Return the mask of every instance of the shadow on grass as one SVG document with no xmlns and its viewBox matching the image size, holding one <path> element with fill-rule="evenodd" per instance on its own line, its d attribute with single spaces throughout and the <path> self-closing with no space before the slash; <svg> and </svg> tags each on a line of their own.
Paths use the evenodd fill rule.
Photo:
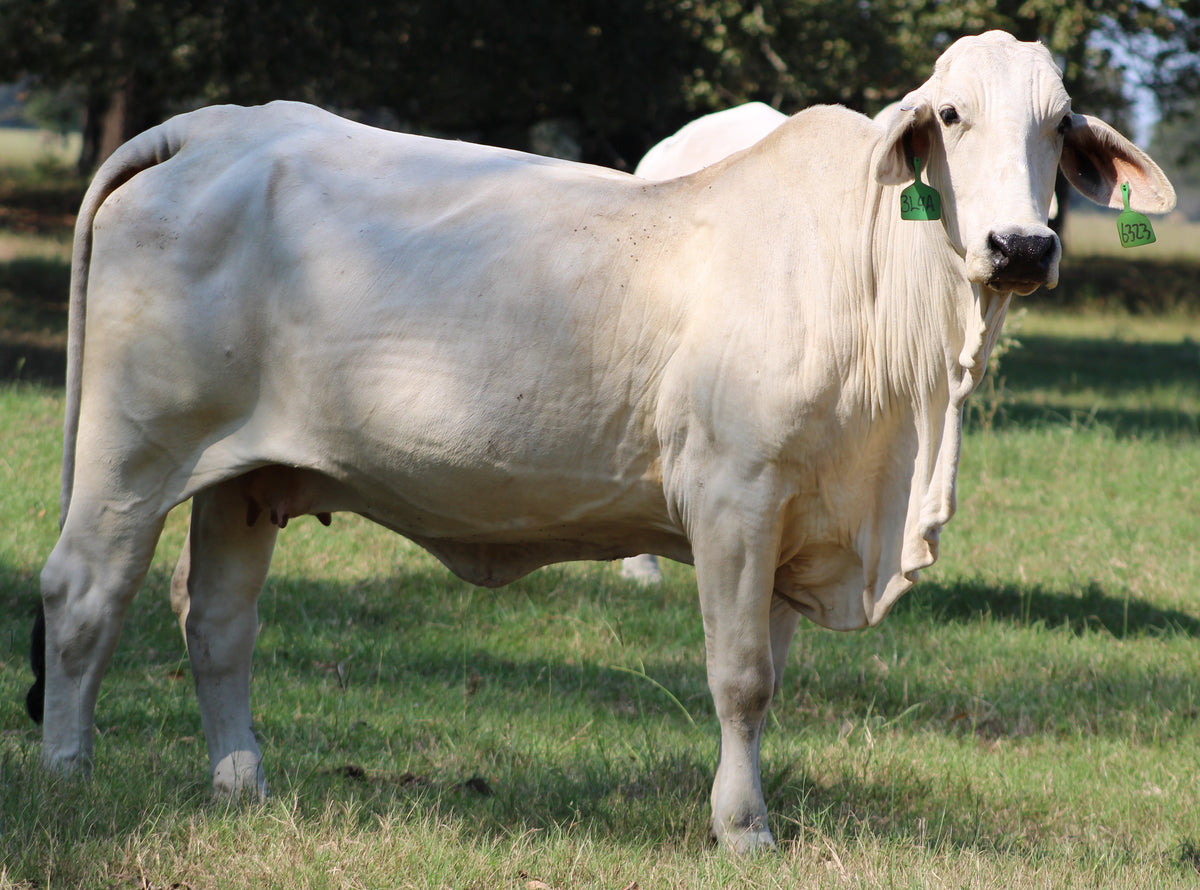
<svg viewBox="0 0 1200 890">
<path fill-rule="evenodd" d="M 991 422 L 992 430 L 1012 430 L 1044 428 L 1048 426 L 1097 427 L 1110 431 L 1117 439 L 1133 439 L 1157 436 L 1192 438 L 1200 436 L 1200 415 L 1191 411 L 1155 408 L 1135 409 L 1117 409 L 1107 408 L 1087 410 L 1072 405 L 1048 403 L 1041 405 L 1019 404 L 1005 406 Z"/>
<path fill-rule="evenodd" d="M 1126 592 L 1110 593 L 1095 581 L 1078 590 L 1058 590 L 1039 585 L 1021 587 L 1009 584 L 996 585 L 980 581 L 961 581 L 950 583 L 925 580 L 897 604 L 891 616 L 914 615 L 918 619 L 926 615 L 936 623 L 970 623 L 987 620 L 1018 627 L 1046 626 L 1052 628 L 1066 627 L 1076 634 L 1098 630 L 1119 639 L 1179 635 L 1200 639 L 1200 617 L 1180 610 L 1159 608 Z"/>
<path fill-rule="evenodd" d="M 318 675 L 327 683 L 334 663 L 343 662 L 355 682 L 415 683 L 431 695 L 481 680 L 505 693 L 529 690 L 552 670 L 556 686 L 607 708 L 625 701 L 632 688 L 671 720 L 709 716 L 698 608 L 693 588 L 685 579 L 647 589 L 615 580 L 598 590 L 595 579 L 577 579 L 548 568 L 500 590 L 477 589 L 431 563 L 426 566 L 398 566 L 393 574 L 347 585 L 289 577 L 269 580 L 258 610 L 264 633 L 256 651 L 256 672 L 282 672 L 282 678 Z M 886 623 L 930 628 L 991 623 L 1019 629 L 1066 629 L 1077 635 L 1100 632 L 1119 640 L 1180 637 L 1200 639 L 1200 617 L 1184 611 L 1159 607 L 1121 591 L 1111 592 L 1094 582 L 1076 590 L 969 581 L 924 580 L 898 603 Z M 152 570 L 127 616 L 114 666 L 143 667 L 148 659 L 171 669 L 182 655 L 179 631 L 168 602 L 169 572 Z M 0 640 L 24 662 L 39 595 L 36 572 L 0 565 Z M 611 663 L 535 654 L 539 637 L 555 647 L 564 627 L 585 622 L 624 629 L 621 643 L 613 642 Z M 820 634 L 848 644 L 865 638 L 863 633 Z M 622 667 L 631 658 L 645 666 L 645 677 Z M 488 648 L 519 633 L 527 642 Z M 666 646 L 675 654 L 656 659 Z"/>
<path fill-rule="evenodd" d="M 65 352 L 61 347 L 39 345 L 20 338 L 10 338 L 0 334 L 0 380 L 30 382 L 59 387 L 65 385 Z"/>
<path fill-rule="evenodd" d="M 1099 390 L 1119 391 L 1124 388 L 1147 389 L 1173 387 L 1179 384 L 1194 387 L 1200 374 L 1200 343 L 1185 341 L 1177 343 L 1146 343 L 1101 339 L 1072 338 L 1043 335 L 1019 335 L 1021 348 L 1007 354 L 1002 362 L 1008 385 L 1022 389 L 1040 386 L 1091 388 Z"/>
<path fill-rule="evenodd" d="M 67 261 L 54 259 L 20 258 L 0 263 L 0 380 L 21 380 L 61 386 L 65 379 L 65 344 L 70 270 Z"/>
<path fill-rule="evenodd" d="M 1027 395 L 1042 388 L 1063 393 L 1098 392 L 1104 402 L 1129 393 L 1148 394 L 1190 389 L 1190 395 L 1200 399 L 1200 344 L 1189 341 L 1172 344 L 1020 335 L 1022 347 L 1005 355 L 1002 367 L 1006 391 L 1018 400 L 1004 407 L 994 425 L 998 428 L 1019 428 L 1078 420 L 1082 413 L 1079 408 L 1055 403 L 1051 394 L 1044 404 L 1033 404 Z M 1086 422 L 1099 424 L 1122 436 L 1154 434 L 1200 434 L 1200 417 L 1193 411 L 1148 404 L 1145 408 L 1102 408 L 1086 413 Z"/>
</svg>

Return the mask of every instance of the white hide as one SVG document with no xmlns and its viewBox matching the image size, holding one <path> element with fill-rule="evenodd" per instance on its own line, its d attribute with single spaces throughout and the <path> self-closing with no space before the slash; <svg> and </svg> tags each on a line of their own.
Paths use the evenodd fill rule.
<svg viewBox="0 0 1200 890">
<path fill-rule="evenodd" d="M 661 182 L 511 151 L 374 130 L 302 104 L 209 108 L 175 118 L 127 143 L 99 171 L 79 214 L 72 285 L 62 534 L 41 575 L 46 619 L 45 760 L 67 770 L 91 758 L 95 699 L 127 606 L 145 574 L 168 509 L 192 497 L 192 527 L 175 578 L 216 788 L 264 788 L 248 695 L 257 599 L 278 530 L 293 516 L 353 510 L 420 543 L 467 581 L 499 586 L 549 562 L 655 553 L 694 563 L 722 748 L 712 794 L 713 832 L 738 852 L 771 845 L 759 775 L 759 738 L 799 615 L 838 630 L 876 624 L 936 557 L 940 530 L 953 513 L 963 402 L 980 378 L 1012 294 L 1056 275 L 1057 241 L 1044 224 L 1057 159 L 1088 196 L 1119 206 L 1121 178 L 1134 181 L 1134 206 L 1161 213 L 1174 204 L 1170 185 L 1147 157 L 1101 122 L 1074 114 L 1046 50 L 996 33 L 958 41 L 886 126 L 840 107 L 814 107 L 788 119 L 754 147 L 687 177 Z M 939 222 L 902 222 L 898 194 L 912 179 L 911 154 L 920 154 L 947 212 Z M 1015 246 L 1010 257 L 987 251 L 989 232 Z"/>
<path fill-rule="evenodd" d="M 787 119 L 786 115 L 761 102 L 750 102 L 697 118 L 651 148 L 637 165 L 634 175 L 651 180 L 664 180 L 693 173 L 756 143 Z M 662 574 L 656 557 L 651 553 L 622 559 L 621 572 L 622 577 L 640 584 L 654 584 L 662 581 Z"/>
</svg>

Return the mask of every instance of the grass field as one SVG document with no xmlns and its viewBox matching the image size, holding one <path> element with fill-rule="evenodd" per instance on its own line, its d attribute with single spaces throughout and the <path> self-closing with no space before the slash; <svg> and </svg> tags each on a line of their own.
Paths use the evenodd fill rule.
<svg viewBox="0 0 1200 890">
<path fill-rule="evenodd" d="M 589 888 L 842 887 L 1183 888 L 1200 882 L 1200 426 L 1200 319 L 1177 300 L 1161 312 L 1129 312 L 1113 278 L 1107 295 L 1082 308 L 1044 305 L 1016 319 L 1020 344 L 1002 359 L 997 387 L 981 395 L 964 444 L 957 515 L 943 534 L 942 559 L 879 629 L 844 635 L 802 626 L 767 733 L 762 774 L 781 852 L 745 862 L 725 857 L 707 844 L 707 796 L 716 758 L 716 721 L 705 685 L 701 629 L 691 568 L 670 563 L 667 584 L 646 590 L 622 582 L 612 564 L 582 563 L 548 568 L 500 591 L 473 589 L 406 541 L 340 513 L 329 530 L 308 518 L 286 528 L 262 599 L 253 702 L 273 795 L 263 803 L 212 800 L 197 708 L 166 590 L 186 519 L 173 514 L 150 576 L 133 607 L 98 709 L 97 765 L 91 781 L 52 779 L 37 767 L 39 735 L 24 715 L 29 621 L 37 599 L 36 575 L 55 538 L 62 396 L 41 381 L 0 386 L 0 882 L 0 887 L 225 888 L 240 887 Z M 12 317 L 56 348 L 55 267 L 47 264 L 11 292 Z M 1150 294 L 1159 271 L 1197 258 L 1140 256 L 1138 279 Z"/>
<path fill-rule="evenodd" d="M 18 128 L 0 127 L 0 170 L 14 170 L 23 171 L 43 165 L 56 165 L 67 166 L 74 163 L 79 154 L 81 138 L 78 133 L 62 136 L 38 130 Z"/>
</svg>

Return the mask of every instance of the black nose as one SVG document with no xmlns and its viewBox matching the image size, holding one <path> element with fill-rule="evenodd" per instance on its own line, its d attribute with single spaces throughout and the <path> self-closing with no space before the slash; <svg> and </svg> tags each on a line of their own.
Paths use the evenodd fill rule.
<svg viewBox="0 0 1200 890">
<path fill-rule="evenodd" d="M 988 235 L 988 244 L 993 256 L 993 276 L 990 283 L 994 286 L 1002 285 L 1037 284 L 1045 282 L 1057 249 L 1056 238 L 1052 235 L 1026 235 L 1013 233 L 999 234 L 994 232 Z"/>
</svg>

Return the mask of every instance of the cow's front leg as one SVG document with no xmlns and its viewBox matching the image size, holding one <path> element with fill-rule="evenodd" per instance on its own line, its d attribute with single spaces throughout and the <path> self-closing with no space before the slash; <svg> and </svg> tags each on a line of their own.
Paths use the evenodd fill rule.
<svg viewBox="0 0 1200 890">
<path fill-rule="evenodd" d="M 257 600 L 269 566 L 278 529 L 262 516 L 248 526 L 246 504 L 236 479 L 195 495 L 188 538 L 173 580 L 172 601 L 185 630 L 188 652 L 210 759 L 213 788 L 220 793 L 235 794 L 245 790 L 265 795 L 266 787 L 260 750 L 253 731 L 250 703 L 251 662 L 257 631 Z"/>
<path fill-rule="evenodd" d="M 719 844 L 739 854 L 774 848 L 761 787 L 760 768 L 761 734 L 776 685 L 776 672 L 772 641 L 771 607 L 777 538 L 773 530 L 726 526 L 723 533 L 706 534 L 694 543 L 698 584 L 705 631 L 708 679 L 721 729 L 720 757 L 712 792 L 712 830 Z M 784 654 L 791 635 L 782 627 L 778 646 Z"/>
</svg>

